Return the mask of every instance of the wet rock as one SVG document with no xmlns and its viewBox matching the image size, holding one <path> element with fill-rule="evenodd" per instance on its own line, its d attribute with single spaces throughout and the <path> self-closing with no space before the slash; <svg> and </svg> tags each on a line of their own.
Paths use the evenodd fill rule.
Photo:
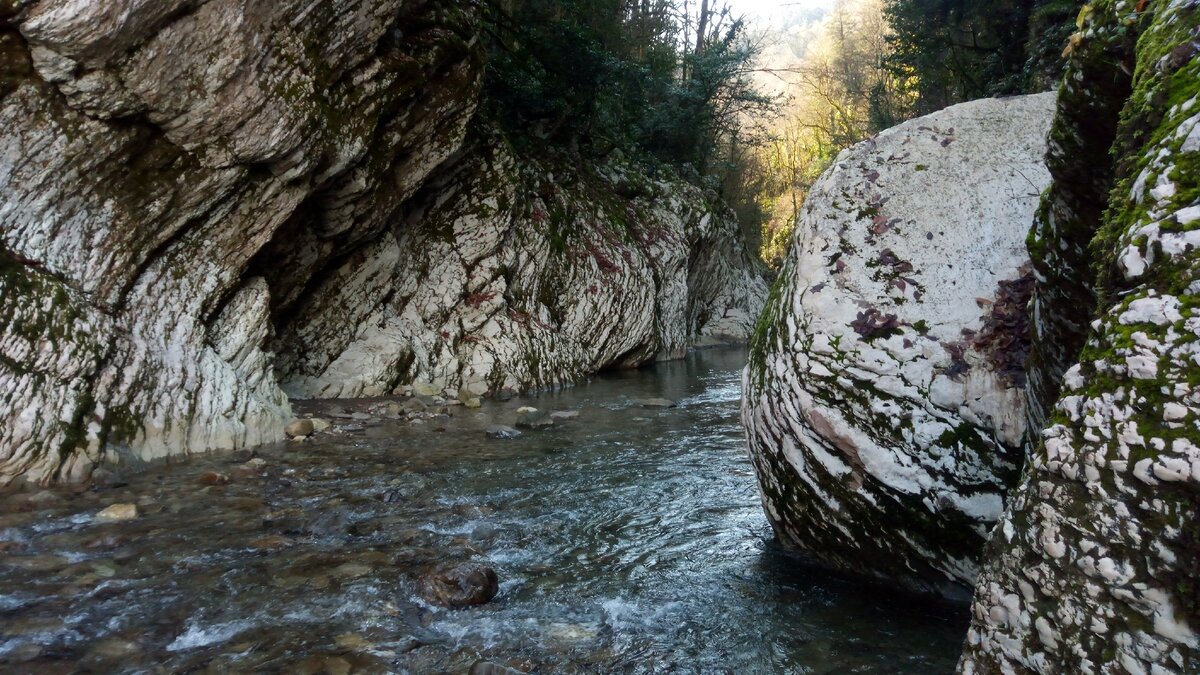
<svg viewBox="0 0 1200 675">
<path fill-rule="evenodd" d="M 468 675 L 525 675 L 525 671 L 520 670 L 503 665 L 492 661 L 481 660 L 475 662 L 468 671 Z"/>
<path fill-rule="evenodd" d="M 327 431 L 331 428 L 331 423 L 325 419 L 315 418 L 309 419 L 312 423 L 314 433 L 321 433 Z"/>
<path fill-rule="evenodd" d="M 563 421 L 572 420 L 578 418 L 581 413 L 577 410 L 571 410 L 567 411 L 555 411 L 550 414 L 551 418 L 556 421 Z"/>
<path fill-rule="evenodd" d="M 198 481 L 204 485 L 213 486 L 224 486 L 230 484 L 231 480 L 229 475 L 211 471 L 202 473 Z"/>
<path fill-rule="evenodd" d="M 47 490 L 44 490 L 22 496 L 16 503 L 17 508 L 24 510 L 38 511 L 53 508 L 62 505 L 65 500 L 60 494 Z"/>
<path fill-rule="evenodd" d="M 744 378 L 743 417 L 768 516 L 785 545 L 802 549 L 836 569 L 901 583 L 911 589 L 960 597 L 970 592 L 987 535 L 998 517 L 1024 455 L 1025 397 L 1020 371 L 1027 340 L 1020 297 L 1029 258 L 1026 239 L 1040 192 L 1050 181 L 1044 162 L 1054 94 L 968 102 L 897 126 L 840 154 L 808 196 L 778 287 L 761 320 Z"/>
<path fill-rule="evenodd" d="M 486 429 L 485 433 L 492 438 L 503 439 L 509 439 L 516 438 L 522 435 L 520 431 L 514 428 L 502 425 L 491 425 Z"/>
<path fill-rule="evenodd" d="M 431 397 L 440 395 L 442 393 L 440 389 L 427 382 L 418 381 L 412 384 L 412 390 L 415 396 L 426 396 Z"/>
<path fill-rule="evenodd" d="M 637 400 L 636 404 L 644 408 L 673 408 L 677 405 L 673 400 L 662 398 L 647 398 Z"/>
<path fill-rule="evenodd" d="M 491 567 L 478 563 L 464 563 L 449 569 L 435 572 L 422 579 L 419 585 L 420 595 L 430 602 L 453 608 L 457 608 L 486 603 L 494 597 L 499 589 L 497 575 Z"/>
<path fill-rule="evenodd" d="M 526 406 L 519 408 L 516 412 L 516 416 L 515 426 L 519 428 L 525 428 L 538 429 L 553 426 L 554 422 L 548 414 L 536 408 Z"/>
<path fill-rule="evenodd" d="M 428 411 L 429 406 L 421 400 L 417 398 L 412 398 L 405 401 L 403 404 L 404 409 L 414 412 L 421 413 Z"/>
<path fill-rule="evenodd" d="M 247 462 L 234 468 L 231 472 L 231 476 L 235 478 L 254 478 L 262 476 L 266 469 L 267 464 L 266 460 L 259 458 L 253 458 Z"/>
<path fill-rule="evenodd" d="M 289 438 L 306 437 L 314 433 L 316 427 L 312 419 L 296 419 L 289 423 L 285 428 L 285 433 Z"/>
<path fill-rule="evenodd" d="M 110 506 L 97 513 L 93 518 L 99 522 L 115 522 L 131 520 L 139 517 L 139 511 L 137 505 L 132 503 L 119 503 Z"/>
<path fill-rule="evenodd" d="M 472 397 L 461 402 L 463 406 L 469 409 L 477 409 L 481 407 L 482 403 L 481 399 L 477 397 Z"/>
</svg>

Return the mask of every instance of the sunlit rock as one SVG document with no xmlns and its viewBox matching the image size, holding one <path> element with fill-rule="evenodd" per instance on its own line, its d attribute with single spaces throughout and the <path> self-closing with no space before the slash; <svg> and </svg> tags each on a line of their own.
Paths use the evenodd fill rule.
<svg viewBox="0 0 1200 675">
<path fill-rule="evenodd" d="M 965 103 L 900 125 L 841 154 L 809 194 L 791 250 L 755 334 L 745 380 L 744 421 L 767 512 L 781 540 L 836 568 L 896 582 L 911 588 L 965 596 L 977 573 L 980 550 L 1020 466 L 1025 423 L 1023 387 L 1027 324 L 1025 309 L 1032 283 L 1024 241 L 1048 175 L 1043 162 L 1054 98 L 1052 94 Z"/>
</svg>

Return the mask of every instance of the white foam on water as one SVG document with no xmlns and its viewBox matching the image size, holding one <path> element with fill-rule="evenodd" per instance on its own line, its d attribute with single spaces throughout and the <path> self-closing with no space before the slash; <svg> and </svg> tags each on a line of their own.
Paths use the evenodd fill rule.
<svg viewBox="0 0 1200 675">
<path fill-rule="evenodd" d="M 173 652 L 189 650 L 204 647 L 226 641 L 254 626 L 255 622 L 248 620 L 240 620 L 224 623 L 220 623 L 204 626 L 197 623 L 190 622 L 184 632 L 178 636 L 167 646 L 167 650 Z"/>
</svg>

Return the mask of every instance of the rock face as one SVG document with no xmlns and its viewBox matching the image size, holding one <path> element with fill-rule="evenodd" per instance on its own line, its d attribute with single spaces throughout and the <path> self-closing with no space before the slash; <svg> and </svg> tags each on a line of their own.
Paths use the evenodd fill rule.
<svg viewBox="0 0 1200 675">
<path fill-rule="evenodd" d="M 1024 242 L 1039 196 L 1049 179 L 1043 160 L 1054 101 L 1053 94 L 967 103 L 900 125 L 843 153 L 811 191 L 791 251 L 756 331 L 746 375 L 743 416 L 766 510 L 780 538 L 836 568 L 896 581 L 912 588 L 964 596 L 977 573 L 978 555 L 1021 463 L 1024 414 L 1025 307 L 1032 284 Z"/>
<path fill-rule="evenodd" d="M 1056 125 L 1094 156 L 1113 150 L 1115 185 L 1097 235 L 1072 229 L 1041 234 L 1061 250 L 1089 245 L 1098 303 L 1084 349 L 1063 377 L 1061 390 L 1020 484 L 990 542 L 987 566 L 979 578 L 961 673 L 1075 672 L 1200 673 L 1200 585 L 1197 568 L 1200 552 L 1200 321 L 1196 299 L 1200 291 L 1200 162 L 1200 61 L 1196 38 L 1200 28 L 1200 10 L 1195 2 L 1142 3 L 1103 1 L 1091 4 L 1081 19 Z M 1098 133 L 1087 122 L 1088 102 L 1111 94 L 1113 58 L 1132 54 L 1133 89 L 1124 106 L 1115 136 Z M 1111 48 L 1135 40 L 1136 50 Z M 1055 191 L 1069 192 L 1078 188 L 1063 182 Z"/>
<path fill-rule="evenodd" d="M 379 395 L 414 379 L 432 383 L 435 389 L 478 393 L 556 385 L 604 368 L 634 366 L 655 358 L 679 357 L 695 338 L 746 340 L 768 289 L 736 238 L 736 225 L 719 210 L 708 205 L 701 191 L 680 181 L 650 180 L 625 165 L 573 168 L 565 161 L 550 165 L 516 158 L 503 139 L 492 135 L 473 144 L 457 162 L 421 193 L 392 231 L 345 262 L 320 284 L 312 287 L 283 326 L 276 342 L 285 389 L 291 396 L 309 398 Z"/>
<path fill-rule="evenodd" d="M 463 148 L 477 105 L 483 66 L 474 5 L 448 0 L 351 0 L 335 3 L 166 0 L 0 1 L 0 397 L 0 486 L 19 478 L 42 483 L 85 479 L 100 461 L 140 461 L 179 453 L 243 447 L 279 440 L 291 415 L 285 389 L 301 395 L 374 394 L 421 375 L 440 384 L 535 386 L 568 380 L 591 370 L 677 354 L 695 338 L 718 333 L 744 336 L 766 289 L 756 280 L 728 221 L 714 214 L 698 191 L 660 182 L 639 206 L 636 195 L 606 196 L 604 211 L 637 222 L 617 233 L 586 213 L 540 213 L 582 204 L 584 189 L 605 187 L 594 181 L 563 187 L 484 138 Z M 606 238 L 589 261 L 571 257 L 585 240 Z M 611 288 L 619 289 L 614 305 L 588 301 Z"/>
<path fill-rule="evenodd" d="M 251 265 L 256 254 L 282 231 L 292 232 L 300 261 L 288 261 L 296 284 L 382 226 L 400 201 L 458 146 L 473 108 L 482 69 L 473 16 L 447 1 L 366 0 L 340 3 L 120 0 L 93 2 L 49 1 L 0 5 L 0 130 L 0 376 L 0 485 L 20 476 L 39 482 L 85 478 L 101 456 L 146 459 L 174 453 L 253 445 L 281 438 L 290 407 L 273 374 L 268 311 L 277 294 Z"/>
</svg>

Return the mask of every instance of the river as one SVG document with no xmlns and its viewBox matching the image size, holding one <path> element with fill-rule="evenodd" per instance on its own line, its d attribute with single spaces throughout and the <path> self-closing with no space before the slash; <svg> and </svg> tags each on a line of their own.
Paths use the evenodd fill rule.
<svg viewBox="0 0 1200 675">
<path fill-rule="evenodd" d="M 256 451 L 266 463 L 261 477 L 237 473 L 229 485 L 206 485 L 204 472 L 228 473 L 248 457 L 208 456 L 151 468 L 100 488 L 15 494 L 0 498 L 0 670 L 16 672 L 466 672 L 480 660 L 541 673 L 952 673 L 965 629 L 966 608 L 936 604 L 825 573 L 775 546 L 761 507 L 738 420 L 739 377 L 744 351 L 698 351 L 682 361 L 594 377 L 589 383 L 555 392 L 453 410 L 452 418 L 416 424 L 379 418 L 337 420 L 336 432 Z M 416 591 L 416 582 L 430 567 L 465 560 L 481 561 L 496 569 L 501 588 L 491 603 L 462 610 L 428 605 Z M 491 424 L 511 424 L 520 405 L 580 412 L 577 418 L 509 440 L 489 438 L 482 431 Z M 125 522 L 97 523 L 94 514 L 113 503 L 138 503 L 140 516 Z M 650 396 L 673 399 L 675 409 L 642 408 L 636 401 Z M 366 403 L 341 403 L 343 415 L 365 407 Z"/>
</svg>

